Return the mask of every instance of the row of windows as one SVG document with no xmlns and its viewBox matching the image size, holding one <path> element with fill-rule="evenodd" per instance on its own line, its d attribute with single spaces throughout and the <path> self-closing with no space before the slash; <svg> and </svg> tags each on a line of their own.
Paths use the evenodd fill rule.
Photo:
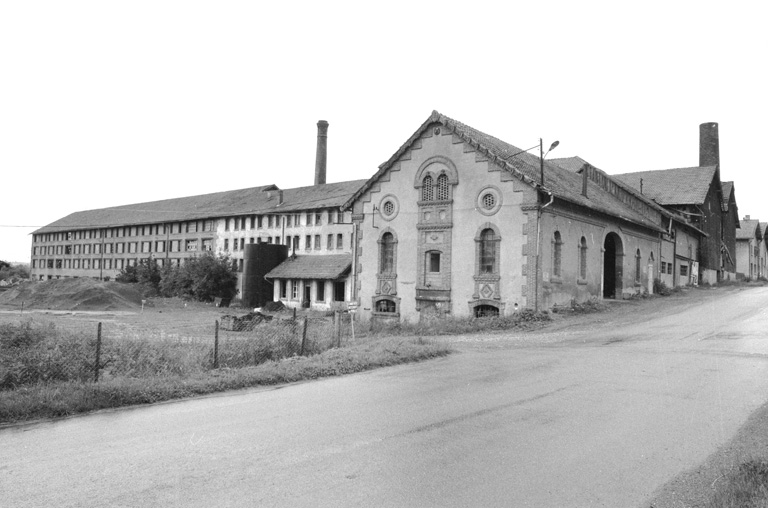
<svg viewBox="0 0 768 508">
<path fill-rule="evenodd" d="M 182 258 L 173 258 L 169 259 L 159 258 L 96 258 L 92 259 L 87 258 L 83 259 L 36 259 L 32 260 L 32 269 L 94 269 L 119 270 L 142 263 L 155 262 L 159 267 L 170 266 L 178 266 L 185 260 Z M 243 271 L 243 259 L 232 259 L 232 269 L 238 271 Z"/>
<path fill-rule="evenodd" d="M 33 236 L 33 243 L 43 243 L 106 238 L 143 236 L 205 232 L 213 232 L 216 228 L 216 219 L 194 221 L 178 222 L 167 224 L 158 224 L 82 230 L 37 234 Z M 225 230 L 246 230 L 250 225 L 250 229 L 274 228 L 281 227 L 284 221 L 286 227 L 319 226 L 325 224 L 335 224 L 343 222 L 343 212 L 335 210 L 277 215 L 254 215 L 228 218 L 224 219 Z"/>
<path fill-rule="evenodd" d="M 76 255 L 107 254 L 140 253 L 165 253 L 167 244 L 170 252 L 184 252 L 213 251 L 214 239 L 207 239 L 187 239 L 183 240 L 131 242 L 39 246 L 33 247 L 33 256 Z M 344 248 L 344 234 L 327 234 L 325 248 L 329 250 L 340 250 Z M 304 242 L 305 250 L 312 250 L 313 246 L 317 250 L 322 249 L 321 235 L 306 235 Z M 231 240 L 232 251 L 245 250 L 246 238 L 240 238 Z M 250 238 L 250 243 L 280 243 L 280 236 L 270 237 L 265 240 L 261 238 Z M 288 237 L 288 245 L 292 246 L 294 250 L 299 250 L 300 236 Z M 230 239 L 224 239 L 223 247 L 225 251 L 230 251 Z"/>
<path fill-rule="evenodd" d="M 273 214 L 267 215 L 256 215 L 239 217 L 235 217 L 224 219 L 225 231 L 236 230 L 246 230 L 248 225 L 251 229 L 274 228 L 281 227 L 284 223 L 285 227 L 320 226 L 326 222 L 329 224 L 337 224 L 343 222 L 343 212 L 336 210 L 328 210 L 326 211 L 315 211 L 299 213 L 277 215 Z"/>
<path fill-rule="evenodd" d="M 562 277 L 562 237 L 559 231 L 555 231 L 552 242 L 553 246 L 552 255 L 552 275 L 557 278 Z M 583 235 L 580 240 L 578 249 L 579 263 L 578 276 L 580 280 L 586 280 L 587 276 L 587 240 Z M 635 254 L 635 266 L 634 275 L 635 283 L 640 283 L 642 278 L 642 256 L 639 247 Z M 653 252 L 649 252 L 649 262 L 653 263 L 654 259 Z M 662 263 L 662 273 L 664 273 L 664 263 Z M 670 263 L 670 274 L 672 268 Z"/>
<path fill-rule="evenodd" d="M 309 304 L 308 297 L 311 293 L 312 281 L 306 281 L 302 282 L 297 280 L 280 280 L 280 298 L 283 300 L 298 300 Z M 341 302 L 345 301 L 345 281 L 337 281 L 333 283 L 333 301 L 337 302 Z M 314 282 L 316 288 L 315 295 L 315 302 L 326 302 L 325 280 L 318 280 Z M 300 293 L 302 287 L 304 287 L 304 294 Z M 290 299 L 288 296 L 290 291 Z"/>
<path fill-rule="evenodd" d="M 161 235 L 170 234 L 196 233 L 200 231 L 205 232 L 214 232 L 216 220 L 204 220 L 173 223 L 169 225 L 161 224 L 119 227 L 100 229 L 69 231 L 54 233 L 36 234 L 33 238 L 33 243 L 42 243 L 94 239 Z"/>
<path fill-rule="evenodd" d="M 33 256 L 58 255 L 74 255 L 138 253 L 161 253 L 166 252 L 166 241 L 146 241 L 142 242 L 126 242 L 87 244 L 38 246 L 33 247 Z M 185 240 L 172 240 L 168 242 L 170 246 L 170 252 L 187 252 L 198 251 L 201 247 L 202 251 L 213 251 L 213 239 L 203 239 L 201 244 L 200 239 L 187 239 Z"/>
<path fill-rule="evenodd" d="M 499 271 L 497 260 L 499 255 L 499 242 L 495 231 L 491 228 L 485 228 L 480 233 L 477 248 L 478 264 L 477 275 L 497 275 Z M 387 232 L 382 235 L 380 242 L 379 267 L 379 275 L 395 275 L 396 240 L 393 233 Z M 427 272 L 436 273 L 441 272 L 441 251 L 427 251 L 425 260 Z"/>
</svg>

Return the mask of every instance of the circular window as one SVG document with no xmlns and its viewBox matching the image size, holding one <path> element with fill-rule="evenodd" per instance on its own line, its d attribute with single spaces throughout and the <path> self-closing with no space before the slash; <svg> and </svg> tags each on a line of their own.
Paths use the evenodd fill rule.
<svg viewBox="0 0 768 508">
<path fill-rule="evenodd" d="M 498 212 L 502 204 L 502 195 L 499 189 L 493 186 L 482 189 L 478 194 L 476 204 L 476 210 L 485 215 L 492 215 Z"/>
<path fill-rule="evenodd" d="M 397 199 L 394 195 L 387 195 L 382 198 L 378 207 L 379 212 L 382 218 L 386 220 L 390 220 L 394 219 L 397 215 L 399 210 L 399 203 Z"/>
</svg>

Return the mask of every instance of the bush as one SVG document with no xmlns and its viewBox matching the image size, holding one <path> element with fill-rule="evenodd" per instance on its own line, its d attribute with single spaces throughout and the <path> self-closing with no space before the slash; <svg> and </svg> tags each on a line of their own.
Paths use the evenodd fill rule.
<svg viewBox="0 0 768 508">
<path fill-rule="evenodd" d="M 202 256 L 187 259 L 179 266 L 167 266 L 161 269 L 153 260 L 124 268 L 116 278 L 118 282 L 141 284 L 145 296 L 177 297 L 212 302 L 216 297 L 233 298 L 237 292 L 237 276 L 230 257 L 222 255 L 216 256 L 206 251 Z"/>
</svg>

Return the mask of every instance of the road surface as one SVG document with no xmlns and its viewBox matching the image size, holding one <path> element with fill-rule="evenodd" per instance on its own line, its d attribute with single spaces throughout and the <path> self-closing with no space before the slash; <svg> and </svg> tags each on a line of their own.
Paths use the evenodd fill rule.
<svg viewBox="0 0 768 508">
<path fill-rule="evenodd" d="M 453 342 L 458 352 L 446 358 L 337 378 L 97 414 L 57 421 L 0 429 L 0 507 L 149 506 L 194 507 L 228 506 L 323 507 L 365 506 L 418 507 L 625 507 L 642 506 L 658 487 L 682 471 L 693 468 L 734 435 L 750 413 L 768 400 L 768 343 L 765 335 L 768 288 L 698 291 L 691 297 L 662 299 L 639 306 L 628 304 L 626 310 L 573 319 L 536 333 L 482 335 L 439 339 Z"/>
</svg>

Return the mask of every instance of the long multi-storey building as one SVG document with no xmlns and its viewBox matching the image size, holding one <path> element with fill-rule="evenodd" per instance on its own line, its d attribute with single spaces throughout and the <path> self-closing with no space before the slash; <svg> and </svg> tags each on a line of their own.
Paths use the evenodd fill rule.
<svg viewBox="0 0 768 508">
<path fill-rule="evenodd" d="M 325 160 L 327 122 L 318 122 L 318 156 L 315 171 L 315 185 L 283 190 L 272 185 L 78 212 L 69 215 L 35 231 L 32 236 L 31 271 L 35 281 L 75 277 L 88 277 L 104 280 L 114 279 L 123 269 L 144 262 L 155 262 L 161 267 L 179 265 L 185 259 L 207 252 L 229 255 L 240 277 L 239 290 L 243 290 L 244 255 L 248 244 L 264 243 L 286 245 L 293 260 L 307 256 L 323 256 L 327 265 L 347 264 L 337 274 L 343 283 L 351 260 L 353 232 L 350 212 L 341 212 L 340 208 L 367 180 L 325 184 Z M 300 262 L 291 265 L 306 267 L 301 271 L 302 281 L 288 278 L 296 276 L 296 270 L 283 271 L 285 279 L 275 276 L 289 305 L 307 305 L 307 292 L 286 291 L 287 286 L 304 286 L 326 275 L 327 267 L 314 274 L 311 267 L 324 264 Z M 337 279 L 333 290 L 326 296 L 319 283 L 313 283 L 312 295 L 323 298 L 316 302 L 320 306 L 331 297 L 348 297 L 346 287 L 340 291 Z"/>
</svg>

